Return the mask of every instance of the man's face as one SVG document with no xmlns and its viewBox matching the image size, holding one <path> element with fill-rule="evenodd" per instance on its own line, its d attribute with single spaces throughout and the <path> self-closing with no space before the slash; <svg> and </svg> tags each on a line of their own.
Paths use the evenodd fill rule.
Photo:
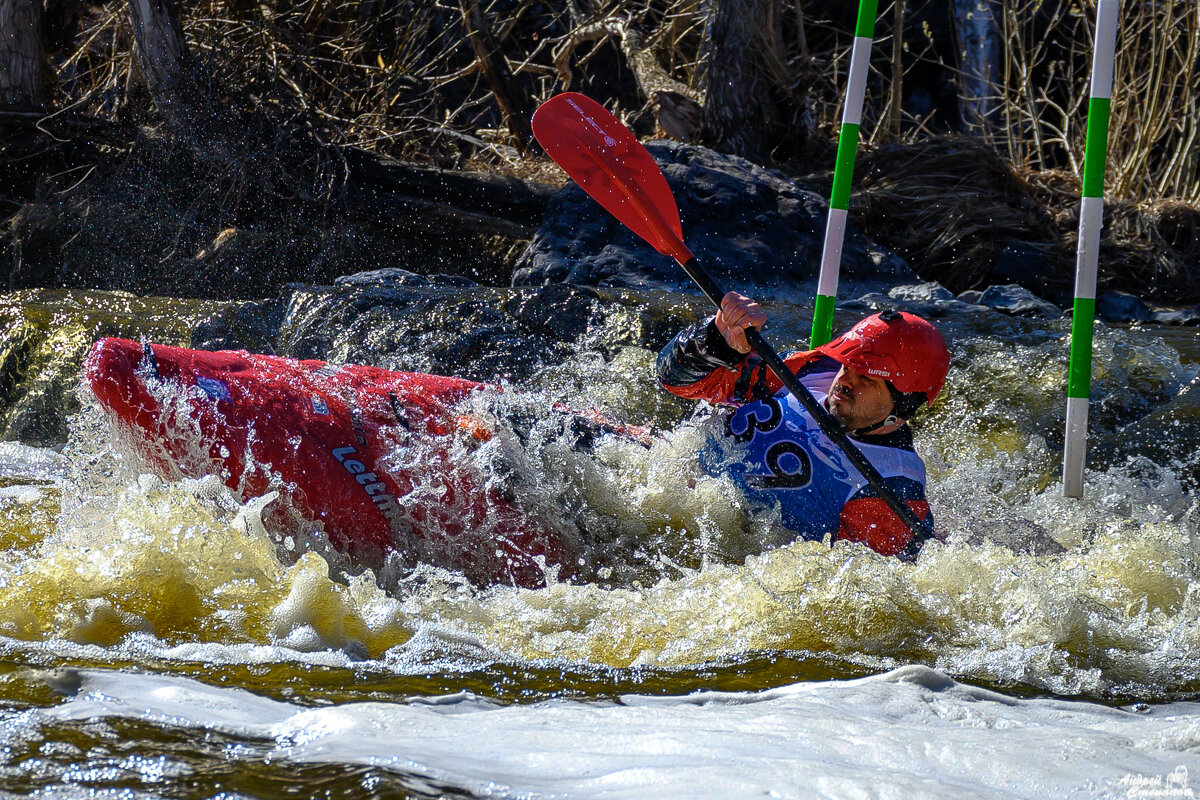
<svg viewBox="0 0 1200 800">
<path fill-rule="evenodd" d="M 884 379 L 858 373 L 849 367 L 843 365 L 831 382 L 826 404 L 830 413 L 851 431 L 871 426 L 885 419 L 893 410 L 893 400 Z"/>
</svg>

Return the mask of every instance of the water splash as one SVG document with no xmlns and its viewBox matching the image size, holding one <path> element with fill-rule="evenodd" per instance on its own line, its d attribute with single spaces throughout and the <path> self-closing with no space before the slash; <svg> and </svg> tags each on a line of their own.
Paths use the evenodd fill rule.
<svg viewBox="0 0 1200 800">
<path fill-rule="evenodd" d="M 780 532 L 771 514 L 749 512 L 732 486 L 699 471 L 694 455 L 717 424 L 703 416 L 683 420 L 687 407 L 662 398 L 648 375 L 653 353 L 633 347 L 604 358 L 585 352 L 562 369 L 466 407 L 494 432 L 488 441 L 463 436 L 452 457 L 515 494 L 549 524 L 574 526 L 591 542 L 596 580 L 579 586 L 558 580 L 541 590 L 472 587 L 453 573 L 431 567 L 358 575 L 299 531 L 281 532 L 264 523 L 265 501 L 241 502 L 215 478 L 161 482 L 140 475 L 127 452 L 112 451 L 105 421 L 89 409 L 72 421 L 72 441 L 64 452 L 72 471 L 55 518 L 53 489 L 24 505 L 0 502 L 0 532 L 10 549 L 1 567 L 0 634 L 34 642 L 74 642 L 114 648 L 148 636 L 183 658 L 220 659 L 242 644 L 325 658 L 332 650 L 391 669 L 450 652 L 469 662 L 573 663 L 674 669 L 727 662 L 750 653 L 802 651 L 878 668 L 920 662 L 970 680 L 1026 685 L 1065 695 L 1163 697 L 1200 686 L 1200 569 L 1193 447 L 1157 460 L 1120 451 L 1090 472 L 1084 501 L 1062 499 L 1056 481 L 1065 367 L 1062 329 L 997 333 L 984 330 L 956 338 L 948 395 L 918 427 L 918 448 L 930 463 L 932 503 L 946 542 L 930 545 L 913 566 L 849 545 L 804 542 L 758 552 Z M 1197 373 L 1173 348 L 1135 332 L 1102 328 L 1097 341 L 1097 437 L 1112 437 L 1179 399 Z M 582 449 L 549 405 L 590 401 L 612 417 L 654 424 L 661 434 L 650 447 L 603 435 Z M 1057 555 L 1025 553 L 1016 534 L 1034 525 L 1066 549 Z"/>
</svg>

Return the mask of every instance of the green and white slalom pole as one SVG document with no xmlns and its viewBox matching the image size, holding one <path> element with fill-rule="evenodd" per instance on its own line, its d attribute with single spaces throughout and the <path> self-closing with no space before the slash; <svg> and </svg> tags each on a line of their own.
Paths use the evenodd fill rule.
<svg viewBox="0 0 1200 800">
<path fill-rule="evenodd" d="M 833 315 L 838 285 L 841 256 L 848 214 L 850 191 L 858 142 L 878 0 L 860 0 L 835 167 L 814 310 L 814 315 L 810 338 L 810 347 L 815 348 L 831 340 Z"/>
<path fill-rule="evenodd" d="M 1103 191 L 1119 4 L 1120 0 L 1099 0 L 1096 28 L 1083 174 L 1068 382 L 1063 473 L 1064 496 L 1077 498 L 1082 497 L 1092 365 L 1092 346 L 1100 237 L 1103 218 Z"/>
</svg>

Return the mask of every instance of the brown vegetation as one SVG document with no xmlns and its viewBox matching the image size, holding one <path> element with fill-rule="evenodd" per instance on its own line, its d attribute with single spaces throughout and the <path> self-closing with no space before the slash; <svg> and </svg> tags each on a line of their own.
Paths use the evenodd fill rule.
<svg viewBox="0 0 1200 800">
<path fill-rule="evenodd" d="M 738 4 L 679 0 L 199 0 L 182 8 L 182 50 L 171 51 L 170 26 L 160 27 L 159 50 L 135 52 L 131 15 L 146 40 L 146 10 L 171 11 L 165 0 L 87 6 L 76 0 L 46 0 L 42 39 L 51 80 L 41 79 L 44 112 L 11 101 L 0 112 L 0 213 L 10 217 L 5 246 L 13 260 L 10 283 L 113 284 L 142 291 L 254 292 L 299 274 L 314 280 L 380 263 L 386 253 L 410 254 L 409 269 L 471 273 L 486 280 L 505 280 L 504 253 L 526 236 L 538 197 L 509 186 L 511 205 L 496 213 L 491 199 L 458 202 L 479 183 L 421 184 L 399 161 L 556 181 L 561 177 L 529 147 L 528 109 L 566 86 L 601 99 L 641 135 L 689 138 L 769 162 L 827 192 L 856 5 L 835 0 L 755 0 L 761 12 L 738 21 Z M 866 234 L 902 252 L 918 272 L 959 290 L 1011 278 L 1053 294 L 1069 290 L 1095 5 L 1087 0 L 988 0 L 1004 58 L 986 75 L 966 60 L 945 0 L 880 2 L 853 209 Z M 1114 98 L 1103 285 L 1169 300 L 1200 300 L 1196 204 L 1200 202 L 1200 6 L 1194 3 L 1124 4 Z M 155 53 L 185 68 L 195 99 L 180 107 L 180 87 L 163 78 Z M 221 282 L 222 252 L 239 252 L 245 279 Z M 0 0 L 0 11 L 22 8 L 33 0 Z M 986 86 L 986 98 L 961 96 L 969 86 Z"/>
</svg>

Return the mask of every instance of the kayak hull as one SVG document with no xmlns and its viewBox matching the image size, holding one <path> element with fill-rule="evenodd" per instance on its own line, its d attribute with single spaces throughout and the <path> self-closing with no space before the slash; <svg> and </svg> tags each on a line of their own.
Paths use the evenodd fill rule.
<svg viewBox="0 0 1200 800">
<path fill-rule="evenodd" d="M 105 411 L 129 432 L 147 466 L 168 480 L 216 474 L 245 501 L 277 487 L 306 519 L 320 523 L 331 545 L 361 565 L 379 568 L 391 554 L 408 564 L 428 562 L 461 572 L 476 584 L 545 585 L 545 565 L 571 565 L 576 555 L 563 537 L 537 522 L 478 474 L 453 459 L 456 436 L 486 438 L 487 432 L 454 410 L 461 400 L 491 387 L 463 379 L 228 351 L 203 351 L 110 338 L 95 343 L 84 365 L 84 379 Z"/>
</svg>

